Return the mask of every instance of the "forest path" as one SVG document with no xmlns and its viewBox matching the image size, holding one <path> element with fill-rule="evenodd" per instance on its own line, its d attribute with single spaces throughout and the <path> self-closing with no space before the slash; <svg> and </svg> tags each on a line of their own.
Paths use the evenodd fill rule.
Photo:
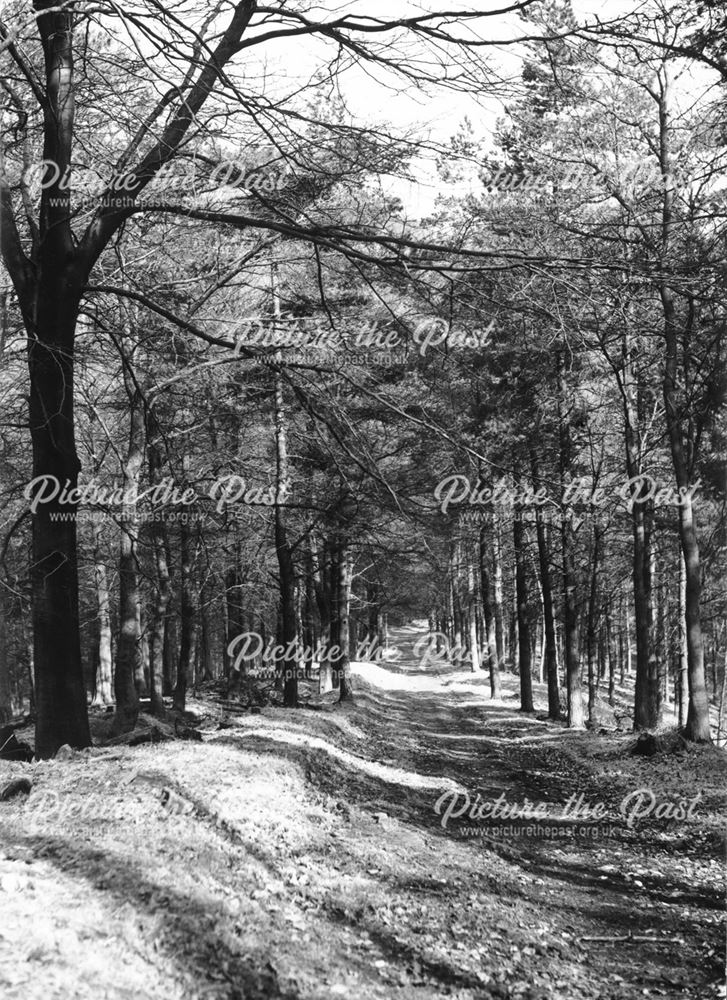
<svg viewBox="0 0 727 1000">
<path fill-rule="evenodd" d="M 0 992 L 9 1000 L 152 998 L 156 1000 L 265 1000 L 269 998 L 419 1000 L 445 996 L 459 1000 L 619 1000 L 648 996 L 708 1000 L 719 997 L 722 848 L 720 829 L 725 770 L 724 754 L 709 747 L 655 761 L 629 757 L 627 736 L 570 733 L 544 721 L 544 690 L 535 685 L 536 714 L 518 713 L 516 677 L 505 676 L 503 700 L 491 702 L 486 674 L 426 668 L 412 659 L 416 628 L 391 635 L 404 654 L 399 662 L 354 664 L 354 706 L 245 713 L 210 699 L 195 701 L 205 742 L 96 750 L 34 765 L 2 764 L 2 777 L 26 773 L 35 784 L 31 796 L 0 803 L 2 922 L 0 926 Z M 591 803 L 603 802 L 607 815 L 600 822 L 550 822 L 556 833 L 528 835 L 529 819 L 500 823 L 455 816 L 443 827 L 441 797 L 467 794 L 471 801 L 548 802 L 556 815 L 574 793 Z M 687 823 L 650 819 L 630 831 L 618 809 L 625 793 L 649 786 L 661 800 L 704 795 Z M 583 937 L 619 938 L 630 933 L 660 940 L 588 942 Z"/>
</svg>

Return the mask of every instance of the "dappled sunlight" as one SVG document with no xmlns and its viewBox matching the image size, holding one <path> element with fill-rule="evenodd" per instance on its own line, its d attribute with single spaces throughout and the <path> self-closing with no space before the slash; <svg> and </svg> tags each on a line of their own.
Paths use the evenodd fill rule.
<svg viewBox="0 0 727 1000">
<path fill-rule="evenodd" d="M 414 772 L 377 763 L 355 755 L 320 737 L 278 729 L 253 726 L 245 733 L 238 734 L 236 738 L 241 740 L 249 735 L 272 740 L 292 746 L 305 747 L 324 751 L 353 769 L 387 782 L 412 788 L 449 789 L 462 789 L 462 785 L 448 778 L 434 778 Z"/>
<path fill-rule="evenodd" d="M 393 691 L 434 691 L 441 689 L 441 680 L 434 672 L 422 671 L 415 673 L 393 671 L 380 664 L 367 661 L 352 661 L 351 666 L 351 671 L 354 676 L 375 687 L 380 690 Z"/>
</svg>

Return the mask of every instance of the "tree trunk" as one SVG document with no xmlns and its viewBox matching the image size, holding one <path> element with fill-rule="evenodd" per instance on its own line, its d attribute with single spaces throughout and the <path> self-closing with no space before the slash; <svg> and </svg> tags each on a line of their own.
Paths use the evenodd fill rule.
<svg viewBox="0 0 727 1000">
<path fill-rule="evenodd" d="M 57 178 L 44 186 L 41 196 L 37 261 L 32 266 L 22 251 L 12 217 L 12 207 L 3 203 L 2 213 L 9 207 L 11 217 L 1 220 L 2 252 L 16 288 L 28 337 L 29 391 L 29 423 L 33 460 L 33 479 L 47 477 L 59 487 L 77 488 L 79 468 L 74 431 L 74 348 L 76 320 L 88 269 L 76 249 L 71 228 L 70 192 L 63 190 L 58 181 L 71 165 L 74 115 L 72 36 L 74 13 L 65 7 L 39 11 L 37 22 L 45 58 L 45 91 L 43 160 L 57 166 Z M 31 578 L 36 717 L 36 757 L 49 758 L 64 744 L 79 748 L 90 745 L 86 692 L 83 675 L 79 625 L 76 503 L 63 503 L 61 494 L 37 505 L 32 512 L 32 561 Z"/>
<path fill-rule="evenodd" d="M 335 595 L 331 586 L 331 567 L 327 565 L 326 560 L 334 561 L 335 555 L 324 542 L 321 555 L 316 544 L 311 538 L 311 555 L 315 597 L 321 625 L 319 675 L 319 693 L 323 694 L 332 690 L 333 682 L 331 662 L 329 652 L 332 641 Z"/>
<path fill-rule="evenodd" d="M 123 506 L 120 521 L 121 532 L 119 566 L 119 623 L 114 682 L 116 709 L 112 731 L 116 734 L 127 732 L 134 728 L 139 714 L 139 689 L 137 685 L 137 675 L 140 669 L 140 638 L 138 612 L 139 595 L 137 558 L 138 530 L 137 506 L 135 500 L 144 453 L 145 423 L 142 400 L 138 387 L 128 371 L 128 361 L 124 360 L 124 378 L 130 405 L 129 443 L 123 467 L 123 480 L 124 498 L 132 500 Z M 125 359 L 129 357 L 131 351 L 130 338 L 125 337 L 122 343 Z"/>
<path fill-rule="evenodd" d="M 353 700 L 353 691 L 350 675 L 350 638 L 349 621 L 351 588 L 353 576 L 353 562 L 349 549 L 345 542 L 341 542 L 338 563 L 338 580 L 337 621 L 334 629 L 338 648 L 337 655 L 333 663 L 334 685 L 339 691 L 339 702 L 347 702 Z"/>
<path fill-rule="evenodd" d="M 113 704 L 113 680 L 111 642 L 112 631 L 111 627 L 110 602 L 106 566 L 101 549 L 101 531 L 98 523 L 93 521 L 94 543 L 94 575 L 96 590 L 98 625 L 98 658 L 96 674 L 95 692 L 93 702 L 94 706 L 107 706 Z"/>
<path fill-rule="evenodd" d="M 613 630 L 612 613 L 612 605 L 609 604 L 605 622 L 608 660 L 608 700 L 611 707 L 615 706 L 615 687 L 616 655 L 617 657 L 616 646 L 617 640 Z"/>
<path fill-rule="evenodd" d="M 340 654 L 341 644 L 341 626 L 340 605 L 341 597 L 340 576 L 341 572 L 340 561 L 343 551 L 338 541 L 333 540 L 329 547 L 330 554 L 329 569 L 327 574 L 330 599 L 329 603 L 331 616 L 330 621 L 329 646 L 326 659 L 330 674 L 331 688 L 337 690 L 340 682 L 340 676 L 336 669 L 336 664 Z"/>
<path fill-rule="evenodd" d="M 480 571 L 482 602 L 487 642 L 487 653 L 490 682 L 490 694 L 492 699 L 499 699 L 501 695 L 501 685 L 500 670 L 495 637 L 495 620 L 492 595 L 492 583 L 490 577 L 485 524 L 480 527 L 479 549 Z"/>
<path fill-rule="evenodd" d="M 12 717 L 12 704 L 11 683 L 7 644 L 8 626 L 9 622 L 6 611 L 6 600 L 4 594 L 4 584 L 0 580 L 0 726 L 8 723 Z"/>
<path fill-rule="evenodd" d="M 158 717 L 163 717 L 166 712 L 163 696 L 171 690 L 171 681 L 165 691 L 165 636 L 169 601 L 171 596 L 171 585 L 167 554 L 168 541 L 166 535 L 166 525 L 164 521 L 154 519 L 151 523 L 151 540 L 156 574 L 154 606 L 151 618 L 151 628 L 149 658 L 151 713 Z M 152 486 L 158 486 L 161 481 L 162 458 L 161 451 L 161 436 L 154 411 L 150 408 L 147 412 L 147 423 L 149 481 Z"/>
<path fill-rule="evenodd" d="M 678 698 L 679 726 L 682 730 L 686 725 L 689 698 L 688 657 L 686 621 L 686 573 L 683 552 L 680 552 L 679 562 L 680 568 L 679 618 L 680 655 L 679 662 L 679 693 Z"/>
<path fill-rule="evenodd" d="M 530 624 L 528 606 L 527 560 L 525 550 L 525 531 L 522 520 L 522 506 L 516 505 L 513 512 L 513 537 L 516 571 L 516 611 L 518 635 L 518 665 L 520 684 L 521 711 L 528 712 L 534 711 L 532 692 Z M 516 480 L 516 489 L 520 488 Z"/>
<path fill-rule="evenodd" d="M 564 631 L 564 654 L 566 678 L 568 726 L 575 729 L 583 729 L 585 724 L 580 672 L 578 618 L 576 597 L 575 538 L 571 519 L 562 511 L 561 529 Z M 558 371 L 559 460 L 561 492 L 565 493 L 566 486 L 571 481 L 571 453 L 572 449 L 569 419 L 566 408 L 568 390 L 563 359 L 559 354 L 557 361 Z"/>
<path fill-rule="evenodd" d="M 504 627 L 503 591 L 502 553 L 500 520 L 497 511 L 495 511 L 493 521 L 493 586 L 496 653 L 498 672 L 503 669 L 505 662 Z"/>
<path fill-rule="evenodd" d="M 205 581 L 201 592 L 200 625 L 201 630 L 200 645 L 201 681 L 206 682 L 214 681 L 216 676 L 213 639 L 215 632 L 212 609 L 215 591 L 215 580 L 213 576 L 209 576 Z"/>
<path fill-rule="evenodd" d="M 40 758 L 52 757 L 62 744 L 82 748 L 91 744 L 82 664 L 79 625 L 76 505 L 55 500 L 38 504 L 32 515 L 32 611 L 36 717 L 36 755 Z M 50 481 L 76 489 L 80 465 L 76 453 L 74 434 L 73 366 L 75 311 L 70 277 L 61 273 L 58 260 L 46 260 L 46 280 L 38 295 L 38 319 L 36 329 L 29 331 L 30 401 L 29 409 L 33 462 L 33 477 L 54 477 Z"/>
<path fill-rule="evenodd" d="M 539 505 L 536 509 L 536 527 L 543 608 L 545 671 L 548 689 L 548 716 L 553 720 L 560 720 L 562 716 L 560 697 L 555 626 L 548 535 Z M 534 489 L 538 489 L 540 485 L 539 469 L 534 451 L 531 455 Z"/>
<path fill-rule="evenodd" d="M 630 677 L 632 674 L 632 658 L 631 633 L 630 616 L 628 606 L 624 607 L 625 615 L 625 656 L 625 663 L 626 675 Z"/>
<path fill-rule="evenodd" d="M 683 429 L 683 410 L 689 411 L 688 404 L 683 403 L 684 387 L 689 377 L 689 341 L 692 319 L 688 317 L 682 330 L 678 329 L 674 290 L 665 272 L 670 265 L 675 191 L 672 167 L 669 81 L 667 67 L 663 67 L 659 77 L 660 90 L 659 109 L 660 128 L 659 137 L 660 170 L 666 181 L 662 188 L 662 227 L 660 296 L 664 321 L 665 361 L 663 371 L 663 390 L 666 423 L 676 484 L 681 494 L 678 510 L 680 539 L 684 558 L 686 582 L 686 604 L 685 609 L 689 694 L 689 705 L 684 733 L 686 738 L 698 742 L 711 742 L 711 736 L 708 699 L 705 680 L 704 651 L 700 609 L 701 595 L 701 565 L 693 498 L 690 479 L 697 460 L 698 434 L 691 421 L 686 422 L 686 436 Z M 680 341 L 682 345 L 682 389 L 678 369 Z"/>
<path fill-rule="evenodd" d="M 651 559 L 653 511 L 651 502 L 636 502 L 639 493 L 638 478 L 642 473 L 642 449 L 638 431 L 642 416 L 643 394 L 632 373 L 631 342 L 625 332 L 622 339 L 623 393 L 626 468 L 629 478 L 633 483 L 631 493 L 631 510 L 633 541 L 633 583 L 636 650 L 636 676 L 634 700 L 634 730 L 654 728 L 657 721 L 657 703 L 655 683 L 656 670 L 653 621 Z M 630 660 L 630 643 L 627 652 Z"/>
<path fill-rule="evenodd" d="M 468 589 L 469 646 L 472 672 L 478 672 L 480 668 L 480 658 L 478 636 L 478 612 L 477 591 L 472 554 L 468 546 L 467 553 Z"/>
<path fill-rule="evenodd" d="M 192 530 L 186 520 L 182 519 L 180 523 L 181 626 L 179 656 L 177 670 L 177 678 L 173 694 L 173 708 L 180 713 L 186 710 L 186 698 L 190 677 L 196 621 L 196 611 L 193 574 L 194 558 L 194 544 Z M 187 471 L 187 464 L 185 460 L 185 474 Z"/>
<path fill-rule="evenodd" d="M 596 634 L 598 623 L 598 611 L 597 607 L 598 591 L 598 574 L 600 558 L 601 538 L 601 532 L 598 524 L 594 522 L 589 598 L 587 622 L 586 648 L 588 677 L 588 719 L 590 724 L 594 723 L 597 683 L 595 672 L 596 642 Z"/>
<path fill-rule="evenodd" d="M 281 627 L 281 639 L 285 652 L 280 668 L 283 673 L 283 703 L 285 707 L 298 707 L 298 676 L 296 604 L 295 599 L 295 574 L 292 554 L 287 535 L 285 504 L 290 490 L 290 478 L 288 464 L 287 435 L 282 376 L 278 371 L 275 376 L 275 390 L 276 495 L 275 510 L 275 543 L 279 572 Z M 280 308 L 275 264 L 272 271 L 274 310 L 277 319 L 280 315 Z"/>
<path fill-rule="evenodd" d="M 685 729 L 685 737 L 696 742 L 711 742 L 711 733 L 709 715 L 709 704 L 705 680 L 703 642 L 700 612 L 701 590 L 701 569 L 699 548 L 696 533 L 695 519 L 691 499 L 687 498 L 680 510 L 680 531 L 686 571 L 686 604 L 685 611 L 687 650 L 687 675 L 689 691 L 689 704 Z"/>
<path fill-rule="evenodd" d="M 461 541 L 455 538 L 450 555 L 450 583 L 453 629 L 453 663 L 457 666 L 461 665 L 464 652 L 463 617 L 460 592 L 461 582 Z"/>
</svg>

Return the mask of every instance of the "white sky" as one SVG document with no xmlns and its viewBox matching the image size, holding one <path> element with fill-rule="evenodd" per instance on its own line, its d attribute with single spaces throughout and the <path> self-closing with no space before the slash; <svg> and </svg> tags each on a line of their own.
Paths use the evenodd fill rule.
<svg viewBox="0 0 727 1000">
<path fill-rule="evenodd" d="M 490 134 L 503 111 L 501 100 L 483 94 L 482 98 L 441 89 L 424 94 L 395 74 L 376 84 L 361 67 L 353 67 L 342 75 L 340 85 L 348 106 L 359 124 L 379 125 L 388 122 L 397 130 L 429 134 L 436 142 L 445 144 L 466 116 L 472 121 L 476 134 Z M 331 57 L 330 43 L 315 42 L 307 38 L 272 42 L 258 52 L 263 55 L 270 80 L 275 80 L 274 87 L 290 90 L 310 77 L 322 60 Z M 427 0 L 418 4 L 404 0 L 370 0 L 339 4 L 332 0 L 325 0 L 308 15 L 330 18 L 332 13 L 391 18 L 444 9 L 484 12 L 507 5 L 508 0 L 446 0 Z M 427 213 L 433 206 L 437 184 L 432 165 L 422 162 L 417 169 L 419 183 L 393 182 L 392 189 L 405 201 L 409 213 L 415 217 Z M 611 19 L 647 6 L 645 0 L 573 0 L 574 13 L 580 22 Z M 479 22 L 478 31 L 494 39 L 506 39 L 520 36 L 528 28 L 515 14 L 494 16 Z M 515 48 L 504 46 L 487 49 L 489 59 L 506 79 L 519 77 L 520 61 Z M 464 26 L 459 33 L 465 34 L 468 29 Z"/>
</svg>

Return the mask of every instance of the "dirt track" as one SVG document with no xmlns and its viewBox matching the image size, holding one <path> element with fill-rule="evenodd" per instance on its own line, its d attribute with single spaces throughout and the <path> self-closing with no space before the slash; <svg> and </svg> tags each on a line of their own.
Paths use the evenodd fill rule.
<svg viewBox="0 0 727 1000">
<path fill-rule="evenodd" d="M 526 1000 L 620 1000 L 644 996 L 705 999 L 720 997 L 724 871 L 720 813 L 727 772 L 724 754 L 709 747 L 656 761 L 627 757 L 628 736 L 573 734 L 517 712 L 514 684 L 508 682 L 504 701 L 491 704 L 484 675 L 417 672 L 406 654 L 414 633 L 400 633 L 404 659 L 394 666 L 361 665 L 356 674 L 356 707 L 346 711 L 266 710 L 260 715 L 229 714 L 216 705 L 198 703 L 206 741 L 77 754 L 71 760 L 2 767 L 2 777 L 24 773 L 35 781 L 30 798 L 0 804 L 2 914 L 0 987 L 7 999 L 261 997 L 522 998 Z M 520 806 L 545 802 L 555 817 L 573 794 L 584 804 L 603 802 L 608 815 L 597 822 L 500 822 L 453 817 L 444 829 L 434 804 L 445 793 Z M 619 808 L 626 794 L 648 786 L 660 802 L 702 794 L 689 821 L 645 819 L 630 830 Z M 163 787 L 172 789 L 171 810 L 160 803 Z"/>
</svg>

